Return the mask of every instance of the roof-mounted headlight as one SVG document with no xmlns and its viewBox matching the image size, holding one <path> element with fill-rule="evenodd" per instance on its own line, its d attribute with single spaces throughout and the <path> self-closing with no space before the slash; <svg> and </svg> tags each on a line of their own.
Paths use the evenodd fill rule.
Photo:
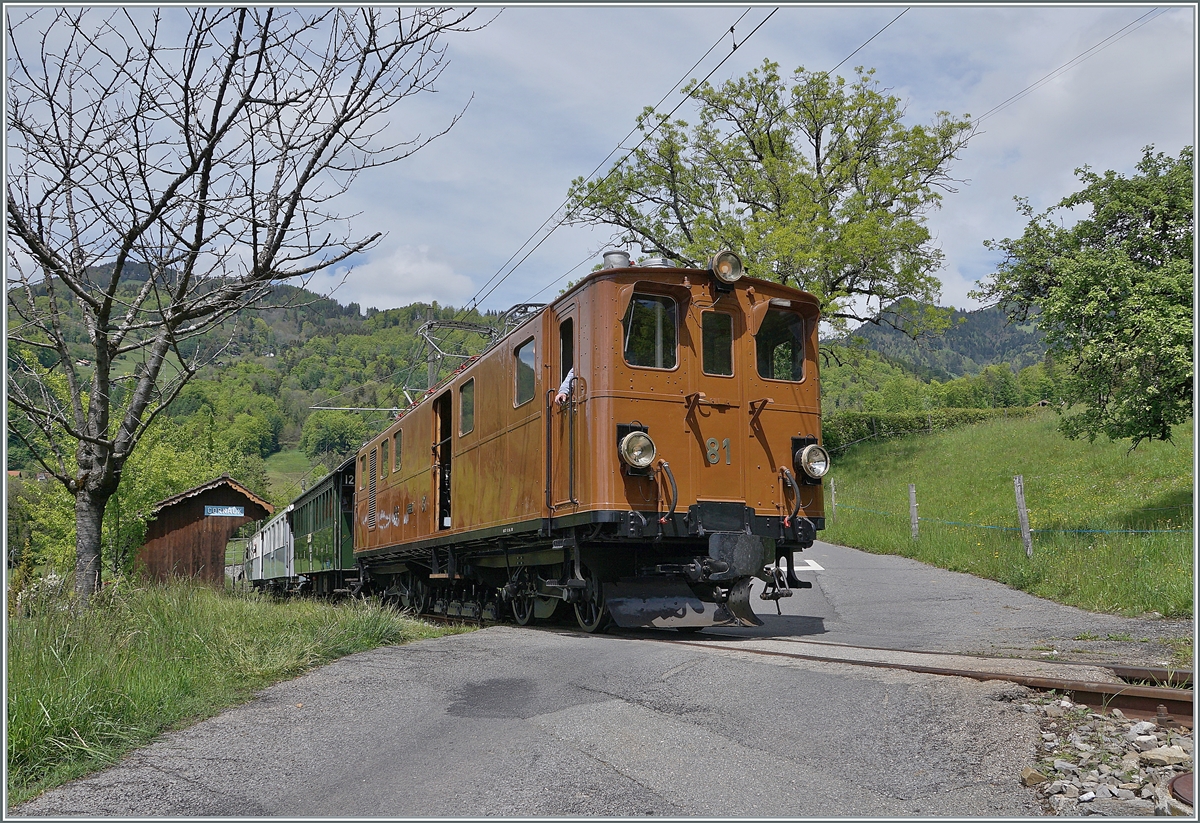
<svg viewBox="0 0 1200 823">
<path fill-rule="evenodd" d="M 656 448 L 654 443 L 647 433 L 640 431 L 632 431 L 623 437 L 619 444 L 619 455 L 626 464 L 635 469 L 645 469 L 651 465 L 656 455 Z"/>
<path fill-rule="evenodd" d="M 714 255 L 710 262 L 709 268 L 720 281 L 726 284 L 732 284 L 739 280 L 744 274 L 744 269 L 741 259 L 733 251 L 723 250 Z"/>
<path fill-rule="evenodd" d="M 813 444 L 805 447 L 795 455 L 796 464 L 799 469 L 813 479 L 820 479 L 828 472 L 830 465 L 829 453 L 821 446 Z"/>
</svg>

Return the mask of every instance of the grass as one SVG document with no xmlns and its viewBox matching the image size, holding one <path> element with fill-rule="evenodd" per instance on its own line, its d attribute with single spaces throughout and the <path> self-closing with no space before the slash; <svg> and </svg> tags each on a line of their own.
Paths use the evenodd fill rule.
<svg viewBox="0 0 1200 823">
<path fill-rule="evenodd" d="M 993 579 L 1044 598 L 1094 611 L 1131 615 L 1154 613 L 1179 618 L 1193 615 L 1192 461 L 1194 445 L 1190 423 L 1175 428 L 1174 443 L 1144 443 L 1131 453 L 1125 443 L 1069 441 L 1056 432 L 1057 416 L 1049 412 L 1031 419 L 992 421 L 946 432 L 860 445 L 835 458 L 830 478 L 836 483 L 838 509 L 821 538 L 875 552 L 905 555 L 937 566 Z M 1033 558 L 1028 560 L 1019 534 L 1013 478 L 1022 474 L 1033 537 Z M 908 484 L 915 483 L 920 516 L 918 540 L 911 539 Z"/>
<path fill-rule="evenodd" d="M 324 470 L 313 471 L 313 465 L 300 449 L 286 449 L 269 456 L 265 461 L 265 469 L 272 493 L 277 498 L 291 500 L 302 492 L 302 481 L 307 480 L 309 484 L 324 475 Z"/>
<path fill-rule="evenodd" d="M 1163 640 L 1164 643 L 1172 648 L 1173 663 L 1182 666 L 1190 668 L 1194 667 L 1194 654 L 1193 639 L 1190 637 L 1182 638 L 1170 638 Z"/>
<path fill-rule="evenodd" d="M 274 601 L 263 597 L 231 595 L 191 582 L 133 587 L 123 583 L 100 594 L 88 611 L 73 615 L 63 597 L 48 597 L 32 604 L 31 614 L 10 619 L 7 643 L 7 743 L 9 804 L 16 805 L 47 789 L 107 765 L 166 730 L 182 727 L 249 699 L 258 690 L 345 655 L 383 645 L 401 643 L 466 630 L 428 625 L 365 601 L 350 601 L 335 605 L 313 600 Z"/>
</svg>

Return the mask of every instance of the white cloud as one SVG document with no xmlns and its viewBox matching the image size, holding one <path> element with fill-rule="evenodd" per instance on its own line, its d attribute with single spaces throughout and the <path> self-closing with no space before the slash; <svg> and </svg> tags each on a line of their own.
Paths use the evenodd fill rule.
<svg viewBox="0 0 1200 823">
<path fill-rule="evenodd" d="M 460 123 L 412 158 L 359 180 L 343 213 L 356 212 L 355 232 L 386 231 L 387 240 L 352 277 L 336 298 L 382 307 L 423 299 L 460 303 L 505 267 L 505 263 L 563 200 L 570 180 L 590 172 L 630 130 L 639 111 L 658 100 L 724 32 L 725 40 L 691 76 L 705 75 L 729 50 L 728 28 L 745 9 L 738 7 L 512 7 L 484 31 L 447 39 L 450 62 L 434 95 L 413 98 L 397 109 L 393 122 L 407 134 L 440 129 L 475 95 Z M 1023 226 L 1011 197 L 1025 195 L 1037 209 L 1051 205 L 1076 187 L 1073 169 L 1083 164 L 1130 173 L 1147 143 L 1173 155 L 1195 140 L 1194 8 L 1169 10 L 992 117 L 954 165 L 953 176 L 967 180 L 929 220 L 945 258 L 943 301 L 970 307 L 967 291 L 993 264 L 981 241 L 1018 234 Z M 1144 6 L 914 7 L 838 70 L 848 74 L 856 64 L 877 68 L 877 79 L 905 102 L 910 122 L 926 122 L 939 110 L 980 115 L 1150 10 Z M 714 84 L 741 75 L 770 57 L 783 69 L 830 69 L 897 15 L 899 7 L 783 7 L 751 38 L 749 33 L 772 9 L 754 6 L 737 27 L 739 48 L 711 79 Z M 483 302 L 490 309 L 522 302 L 606 244 L 607 229 L 560 228 Z M 676 116 L 693 118 L 686 104 Z"/>
<path fill-rule="evenodd" d="M 461 305 L 476 288 L 470 278 L 458 273 L 447 261 L 431 258 L 429 246 L 414 247 L 403 245 L 371 255 L 368 261 L 349 268 L 343 267 L 315 278 L 309 285 L 310 290 L 331 296 L 344 305 L 356 301 L 364 311 L 368 307 L 389 308 L 420 302 L 436 301 L 442 305 Z"/>
</svg>

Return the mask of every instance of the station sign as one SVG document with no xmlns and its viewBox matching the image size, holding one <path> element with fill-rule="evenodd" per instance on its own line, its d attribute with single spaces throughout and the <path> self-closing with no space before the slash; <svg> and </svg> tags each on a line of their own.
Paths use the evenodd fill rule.
<svg viewBox="0 0 1200 823">
<path fill-rule="evenodd" d="M 205 516 L 236 517 L 240 517 L 244 516 L 244 506 L 221 506 L 205 505 Z"/>
</svg>

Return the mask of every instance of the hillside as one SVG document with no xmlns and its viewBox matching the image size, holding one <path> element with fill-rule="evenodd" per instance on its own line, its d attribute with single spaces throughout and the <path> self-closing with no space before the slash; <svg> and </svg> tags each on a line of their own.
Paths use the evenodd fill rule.
<svg viewBox="0 0 1200 823">
<path fill-rule="evenodd" d="M 180 347 L 189 358 L 199 349 L 205 364 L 164 415 L 161 425 L 196 429 L 209 445 L 265 459 L 285 448 L 297 447 L 315 406 L 328 405 L 380 409 L 361 413 L 354 430 L 366 437 L 387 424 L 388 410 L 406 405 L 404 389 L 424 389 L 428 371 L 416 331 L 428 319 L 461 319 L 492 326 L 501 320 L 497 313 L 463 315 L 456 308 L 419 304 L 382 311 L 371 308 L 363 315 L 358 304 L 344 305 L 296 286 L 277 285 L 259 308 L 244 312 L 213 331 Z M 86 345 L 87 334 L 73 305 L 63 319 L 70 352 L 85 380 L 93 354 Z M 462 331 L 441 336 L 446 351 L 466 355 L 480 350 L 483 338 Z M 8 436 L 10 469 L 37 469 L 28 451 L 10 432 Z M 138 365 L 137 355 L 119 358 L 114 365 L 115 375 L 132 374 Z M 56 356 L 44 349 L 35 354 L 43 367 L 52 367 Z M 441 374 L 445 375 L 461 361 L 448 358 L 442 363 Z M 338 455 L 311 455 L 331 463 Z M 136 278 L 125 286 L 136 289 Z M 322 412 L 326 416 L 346 413 Z"/>
<path fill-rule="evenodd" d="M 1046 349 L 1041 334 L 1031 323 L 1017 326 L 1008 324 L 1005 314 L 998 308 L 992 307 L 968 312 L 955 310 L 951 318 L 951 326 L 944 334 L 914 340 L 905 333 L 887 325 L 864 324 L 849 335 L 905 369 L 927 379 L 937 379 L 943 382 L 953 378 L 977 374 L 989 365 L 1008 364 L 1016 371 L 1043 360 Z M 903 327 L 902 315 L 897 309 L 883 315 Z"/>
</svg>

